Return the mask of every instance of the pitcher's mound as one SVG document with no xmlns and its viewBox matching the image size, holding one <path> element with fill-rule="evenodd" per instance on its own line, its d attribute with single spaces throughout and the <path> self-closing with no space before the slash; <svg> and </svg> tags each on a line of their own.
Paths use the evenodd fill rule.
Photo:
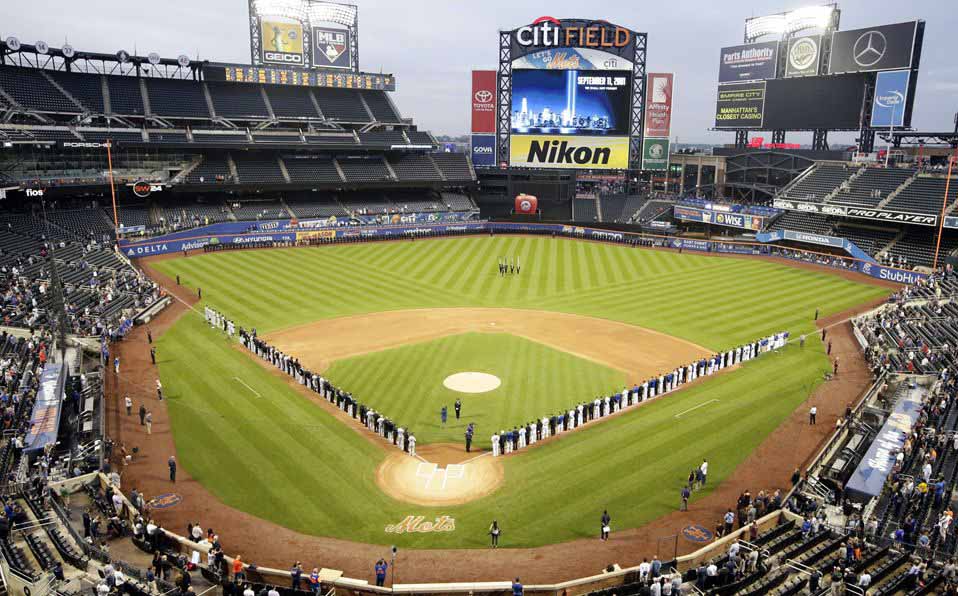
<svg viewBox="0 0 958 596">
<path fill-rule="evenodd" d="M 462 372 L 448 376 L 443 382 L 444 386 L 454 391 L 466 393 L 482 393 L 494 390 L 501 385 L 501 381 L 497 376 L 485 373 L 475 372 Z"/>
<path fill-rule="evenodd" d="M 378 467 L 376 477 L 379 488 L 388 495 L 398 500 L 425 506 L 457 505 L 475 500 L 494 492 L 503 480 L 503 471 L 500 463 L 490 455 L 484 456 L 459 464 L 450 463 L 445 465 L 427 462 L 403 453 L 391 453 Z"/>
</svg>

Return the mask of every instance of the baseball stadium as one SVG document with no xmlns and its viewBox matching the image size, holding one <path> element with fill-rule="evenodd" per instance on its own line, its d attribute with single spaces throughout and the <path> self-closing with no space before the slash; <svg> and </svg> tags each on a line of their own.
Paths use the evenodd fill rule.
<svg viewBox="0 0 958 596">
<path fill-rule="evenodd" d="M 268 596 L 425 594 L 540 595 L 958 594 L 958 533 L 951 526 L 958 493 L 958 214 L 958 128 L 921 129 L 921 55 L 940 81 L 946 34 L 921 18 L 881 25 L 882 14 L 856 14 L 830 4 L 744 18 L 744 40 L 710 38 L 721 64 L 707 63 L 710 89 L 681 87 L 699 75 L 650 62 L 659 32 L 604 14 L 556 18 L 522 6 L 513 25 L 487 31 L 486 63 L 455 66 L 460 138 L 429 131 L 444 96 L 409 114 L 404 76 L 360 63 L 359 6 L 322 0 L 221 0 L 222 9 L 249 22 L 249 63 L 121 49 L 107 28 L 97 49 L 24 42 L 15 12 L 0 33 L 0 399 L 4 415 L 0 444 L 0 581 L 3 593 Z M 713 144 L 679 144 L 685 97 L 715 92 Z M 364 35 L 381 38 L 397 26 L 385 13 L 364 11 Z"/>
</svg>

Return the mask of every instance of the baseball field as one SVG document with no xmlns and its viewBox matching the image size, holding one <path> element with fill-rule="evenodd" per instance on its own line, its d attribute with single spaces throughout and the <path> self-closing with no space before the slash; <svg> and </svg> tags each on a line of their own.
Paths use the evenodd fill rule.
<svg viewBox="0 0 958 596">
<path fill-rule="evenodd" d="M 215 253 L 157 261 L 154 268 L 204 295 L 197 314 L 186 314 L 158 339 L 159 368 L 180 464 L 220 500 L 233 507 L 303 533 L 380 544 L 435 548 L 476 547 L 487 543 L 486 529 L 494 518 L 503 526 L 503 546 L 535 546 L 595 535 L 603 508 L 613 514 L 613 531 L 637 527 L 677 508 L 679 491 L 690 469 L 709 458 L 709 484 L 692 501 L 709 493 L 812 393 L 830 366 L 813 321 L 816 308 L 824 317 L 878 298 L 890 291 L 822 271 L 755 259 L 723 258 L 543 237 L 468 238 Z M 795 344 L 598 423 L 504 458 L 489 457 L 489 437 L 496 431 L 529 422 L 712 353 L 782 330 L 810 336 L 804 349 Z M 327 376 L 358 399 L 414 430 L 422 460 L 410 459 L 205 324 L 201 306 L 210 305 Z M 454 530 L 397 534 L 387 529 L 409 516 L 454 518 Z M 449 376 L 476 371 L 497 379 L 499 385 L 481 393 L 458 392 L 443 384 Z M 497 256 L 519 257 L 522 274 L 500 277 L 496 267 Z M 465 454 L 462 444 L 464 427 L 476 423 L 478 453 Z M 462 419 L 455 419 L 453 401 L 462 399 Z M 439 419 L 442 406 L 449 410 L 446 424 Z"/>
</svg>

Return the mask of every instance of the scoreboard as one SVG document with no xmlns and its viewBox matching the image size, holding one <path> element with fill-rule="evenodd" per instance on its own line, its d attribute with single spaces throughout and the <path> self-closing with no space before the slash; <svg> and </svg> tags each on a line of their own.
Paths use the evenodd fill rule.
<svg viewBox="0 0 958 596">
<path fill-rule="evenodd" d="M 256 66 L 229 64 L 207 64 L 202 67 L 204 80 L 314 87 L 347 89 L 395 91 L 395 78 L 392 74 L 339 72 L 286 67 Z"/>
</svg>

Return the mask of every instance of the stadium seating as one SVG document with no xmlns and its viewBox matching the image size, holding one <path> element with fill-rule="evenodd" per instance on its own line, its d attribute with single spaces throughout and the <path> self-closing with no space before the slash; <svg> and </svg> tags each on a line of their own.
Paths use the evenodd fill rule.
<svg viewBox="0 0 958 596">
<path fill-rule="evenodd" d="M 358 102 L 355 93 L 347 90 L 337 89 L 313 89 L 314 95 L 325 118 L 332 121 L 364 123 L 371 121 L 371 117 L 361 102 Z"/>
<path fill-rule="evenodd" d="M 59 71 L 46 71 L 47 75 L 89 111 L 96 113 L 104 113 L 104 106 L 101 76 Z"/>
<path fill-rule="evenodd" d="M 185 182 L 189 184 L 211 184 L 233 182 L 233 178 L 228 165 L 225 155 L 206 155 L 201 163 L 186 176 Z"/>
<path fill-rule="evenodd" d="M 895 230 L 851 227 L 847 225 L 837 225 L 831 232 L 832 235 L 846 238 L 868 254 L 873 256 L 890 243 L 899 233 Z"/>
<path fill-rule="evenodd" d="M 304 155 L 302 156 L 287 156 L 282 159 L 292 182 L 306 182 L 337 183 L 343 181 L 338 172 L 331 158 Z"/>
<path fill-rule="evenodd" d="M 475 178 L 465 154 L 459 153 L 434 153 L 429 155 L 437 165 L 444 178 L 449 181 L 469 181 Z"/>
<path fill-rule="evenodd" d="M 132 116 L 144 116 L 144 109 L 139 79 L 131 76 L 106 76 L 110 102 L 110 112 L 114 114 Z"/>
<path fill-rule="evenodd" d="M 819 214 L 794 211 L 790 211 L 785 213 L 775 221 L 771 228 L 772 231 L 789 230 L 822 235 L 829 235 L 832 227 L 830 220 L 825 216 Z"/>
<path fill-rule="evenodd" d="M 360 157 L 348 157 L 336 159 L 339 165 L 348 182 L 380 181 L 388 181 L 392 179 L 383 159 L 379 157 L 362 158 Z"/>
<path fill-rule="evenodd" d="M 401 118 L 393 108 L 384 91 L 360 91 L 361 95 L 376 121 L 387 123 L 397 123 L 401 121 Z"/>
<path fill-rule="evenodd" d="M 270 117 L 263 99 L 260 86 L 225 83 L 211 83 L 206 83 L 215 109 L 217 116 L 229 118 L 244 118 L 265 119 Z"/>
<path fill-rule="evenodd" d="M 310 90 L 304 88 L 269 85 L 264 87 L 274 114 L 278 119 L 320 119 L 310 96 Z"/>
<path fill-rule="evenodd" d="M 231 208 L 233 213 L 237 220 L 243 221 L 250 220 L 273 219 L 282 219 L 291 217 L 289 213 L 280 201 L 269 200 L 263 201 L 252 201 L 232 204 Z"/>
<path fill-rule="evenodd" d="M 377 130 L 363 133 L 359 133 L 360 143 L 367 145 L 403 145 L 407 144 L 406 139 L 401 130 Z"/>
<path fill-rule="evenodd" d="M 407 136 L 412 144 L 419 145 L 428 145 L 435 146 L 436 144 L 434 138 L 428 133 L 424 131 L 410 131 L 412 130 L 406 132 Z"/>
<path fill-rule="evenodd" d="M 238 178 L 240 183 L 266 183 L 281 184 L 286 182 L 276 157 L 274 154 L 257 154 L 233 153 L 232 156 L 237 169 Z"/>
<path fill-rule="evenodd" d="M 828 200 L 833 203 L 869 207 L 875 207 L 916 173 L 914 169 L 883 168 L 869 167 L 847 183 L 839 186 L 836 193 Z"/>
<path fill-rule="evenodd" d="M 198 82 L 181 80 L 150 78 L 145 80 L 151 111 L 155 115 L 170 118 L 208 119 L 210 116 L 202 86 Z"/>
<path fill-rule="evenodd" d="M 933 262 L 937 239 L 937 235 L 933 228 L 918 226 L 906 228 L 905 235 L 896 242 L 886 253 L 890 256 L 904 260 L 906 267 L 923 266 L 931 266 Z M 958 239 L 950 236 L 944 236 L 940 248 L 940 258 L 943 259 L 958 247 Z"/>
<path fill-rule="evenodd" d="M 436 181 L 441 179 L 439 173 L 433 160 L 430 159 L 428 155 L 414 154 L 403 154 L 399 155 L 390 156 L 388 160 L 393 170 L 400 180 L 413 180 Z"/>
<path fill-rule="evenodd" d="M 836 164 L 824 163 L 817 166 L 808 174 L 801 178 L 794 184 L 786 188 L 783 197 L 794 200 L 807 200 L 817 202 L 823 201 L 825 197 L 854 175 L 858 170 L 845 164 Z"/>
<path fill-rule="evenodd" d="M 188 202 L 174 202 L 163 205 L 161 226 L 172 229 L 178 229 L 194 227 L 224 221 L 231 220 L 231 213 L 225 204 L 218 200 L 207 200 L 207 202 L 200 202 L 195 200 Z"/>
<path fill-rule="evenodd" d="M 42 71 L 33 69 L 24 69 L 4 66 L 0 66 L 0 89 L 5 92 L 24 108 L 40 112 L 81 113 L 82 109 L 51 84 Z"/>
<path fill-rule="evenodd" d="M 575 198 L 573 206 L 573 220 L 579 222 L 599 222 L 596 200 L 591 198 Z"/>
<path fill-rule="evenodd" d="M 884 206 L 888 210 L 936 215 L 940 214 L 944 198 L 947 179 L 942 177 L 919 176 L 904 188 Z M 958 180 L 952 180 L 952 193 L 956 187 Z"/>
<path fill-rule="evenodd" d="M 332 194 L 305 192 L 303 193 L 294 193 L 286 195 L 284 199 L 293 216 L 300 218 L 315 218 L 335 216 L 340 217 L 349 215 L 348 213 Z"/>
<path fill-rule="evenodd" d="M 476 206 L 468 196 L 456 193 L 444 192 L 440 194 L 442 200 L 451 211 L 470 211 L 476 209 Z"/>
</svg>

